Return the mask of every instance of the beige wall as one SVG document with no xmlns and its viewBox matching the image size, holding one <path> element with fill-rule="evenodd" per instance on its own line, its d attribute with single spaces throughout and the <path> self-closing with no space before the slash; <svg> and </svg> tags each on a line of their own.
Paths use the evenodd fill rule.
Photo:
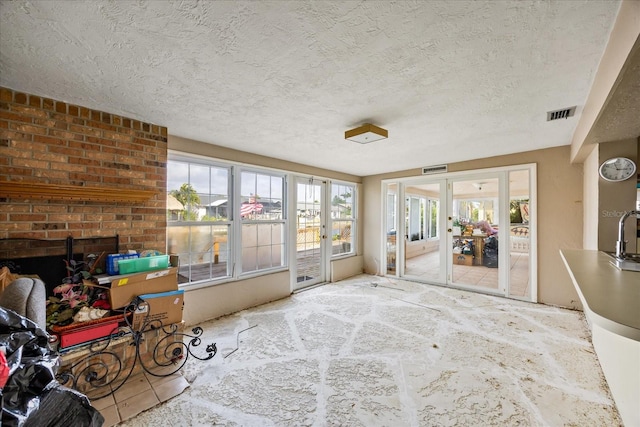
<svg viewBox="0 0 640 427">
<path fill-rule="evenodd" d="M 263 156 L 251 153 L 205 143 L 198 141 L 169 135 L 168 140 L 168 149 L 186 153 L 199 155 L 217 159 L 282 170 L 311 176 L 327 178 L 346 181 L 356 183 L 362 182 L 361 178 L 357 176 L 314 167 L 278 159 Z"/>
<path fill-rule="evenodd" d="M 272 274 L 205 287 L 185 289 L 184 307 L 184 320 L 188 326 L 285 297 L 291 294 L 294 280 L 289 270 Z M 169 135 L 168 146 L 170 151 L 199 155 L 214 159 L 224 160 L 256 166 L 271 168 L 303 175 L 352 182 L 358 185 L 359 194 L 362 195 L 361 178 L 356 176 L 266 157 Z M 363 269 L 363 259 L 360 252 L 355 256 L 332 260 L 330 266 L 330 280 L 334 281 L 362 273 Z M 363 239 L 362 224 L 355 230 L 358 248 L 363 248 Z M 358 212 L 363 212 L 363 197 L 358 197 Z"/>
<path fill-rule="evenodd" d="M 405 250 L 405 258 L 410 259 L 427 253 L 432 252 L 439 250 L 440 241 L 439 239 L 430 240 L 406 241 Z"/>
<path fill-rule="evenodd" d="M 559 255 L 559 250 L 563 248 L 582 248 L 583 236 L 583 165 L 572 165 L 569 161 L 571 146 L 564 146 L 547 149 L 449 164 L 447 169 L 451 172 L 533 163 L 537 163 L 538 229 L 538 297 L 540 302 L 572 308 L 582 308 L 570 278 Z M 363 179 L 366 216 L 364 220 L 364 264 L 366 273 L 377 274 L 376 267 L 380 268 L 380 254 L 382 230 L 381 205 L 381 181 L 385 179 L 418 176 L 422 173 L 419 169 L 367 177 Z M 424 164 L 429 165 L 427 157 Z"/>
<path fill-rule="evenodd" d="M 334 282 L 363 273 L 363 257 L 359 254 L 358 256 L 348 257 L 332 261 L 331 263 L 330 282 Z"/>
<path fill-rule="evenodd" d="M 637 179 L 631 179 L 621 182 L 609 182 L 599 178 L 598 185 L 599 190 L 598 207 L 598 250 L 615 251 L 618 232 L 619 219 L 625 212 L 635 209 Z M 598 165 L 604 161 L 613 157 L 627 157 L 637 162 L 639 155 L 639 144 L 638 139 L 627 139 L 629 140 L 602 143 L 598 145 L 599 158 Z M 625 234 L 625 240 L 628 240 L 627 247 L 627 252 L 636 253 L 636 221 L 630 218 L 626 221 Z"/>
<path fill-rule="evenodd" d="M 287 297 L 291 294 L 288 271 L 276 273 L 239 281 L 230 282 L 197 289 L 185 289 L 183 319 L 186 325 L 193 325 L 252 307 Z"/>
</svg>

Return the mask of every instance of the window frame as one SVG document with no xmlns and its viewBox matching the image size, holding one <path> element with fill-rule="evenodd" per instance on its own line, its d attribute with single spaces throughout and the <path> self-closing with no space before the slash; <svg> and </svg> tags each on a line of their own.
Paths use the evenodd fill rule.
<svg viewBox="0 0 640 427">
<path fill-rule="evenodd" d="M 432 197 L 427 197 L 427 204 L 429 215 L 425 215 L 426 227 L 426 231 L 427 235 L 426 240 L 436 240 L 440 238 L 440 231 L 439 227 L 440 217 L 440 200 Z M 431 222 L 431 212 L 434 208 L 436 213 L 435 223 L 433 225 Z M 435 231 L 435 235 L 432 236 L 432 231 L 436 230 Z"/>
<path fill-rule="evenodd" d="M 191 240 L 193 236 L 192 227 L 216 227 L 218 226 L 227 228 L 227 248 L 226 253 L 227 257 L 226 274 L 221 276 L 192 281 L 191 272 L 191 262 L 188 263 L 189 269 L 189 274 L 188 281 L 179 285 L 182 287 L 188 287 L 204 283 L 216 283 L 226 281 L 233 277 L 233 266 L 232 259 L 234 236 L 235 232 L 233 226 L 232 215 L 230 215 L 230 207 L 232 213 L 232 207 L 229 202 L 232 200 L 233 188 L 233 166 L 222 162 L 218 162 L 212 159 L 210 160 L 197 157 L 185 156 L 181 154 L 169 154 L 167 161 L 167 182 L 166 195 L 170 194 L 169 185 L 170 185 L 168 173 L 170 163 L 174 162 L 179 163 L 186 163 L 188 167 L 188 184 L 192 185 L 191 176 L 191 165 L 208 167 L 210 172 L 212 167 L 227 170 L 227 220 L 204 220 L 171 221 L 167 219 L 166 234 L 167 232 L 167 248 L 169 249 L 170 228 L 189 227 L 188 235 L 189 241 L 188 245 L 190 258 L 197 253 L 191 250 L 192 241 Z M 209 196 L 212 196 L 211 187 L 209 187 Z M 211 183 L 212 176 L 209 175 L 209 186 Z M 169 212 L 167 208 L 166 213 L 168 218 Z M 213 245 L 211 250 L 214 251 Z M 196 189 L 196 194 L 199 194 Z"/>
<path fill-rule="evenodd" d="M 336 218 L 335 221 L 332 214 L 329 215 L 329 220 L 328 229 L 333 231 L 333 223 L 336 222 L 351 222 L 351 233 L 350 250 L 347 252 L 342 252 L 335 254 L 331 250 L 330 259 L 339 259 L 357 255 L 357 235 L 358 213 L 358 185 L 355 183 L 343 181 L 331 180 L 328 187 L 329 197 L 329 210 L 331 211 L 333 204 L 333 190 L 334 186 L 348 187 L 352 189 L 351 202 L 351 218 Z M 333 239 L 333 233 L 330 238 Z"/>
<path fill-rule="evenodd" d="M 425 195 L 410 193 L 405 194 L 405 230 L 408 242 L 424 242 L 439 239 L 438 221 L 439 213 L 439 200 Z M 432 231 L 431 216 L 432 203 L 435 203 L 436 215 L 435 232 L 435 236 L 431 236 Z M 414 202 L 417 203 L 417 212 L 418 218 L 411 218 L 415 211 Z M 419 228 L 417 229 L 418 238 L 414 240 L 411 239 L 412 235 L 416 233 L 415 227 Z"/>
<path fill-rule="evenodd" d="M 223 276 L 187 282 L 179 284 L 180 289 L 197 289 L 261 276 L 278 272 L 290 270 L 291 255 L 290 242 L 291 231 L 289 190 L 290 184 L 296 175 L 294 171 L 266 167 L 234 161 L 229 161 L 187 152 L 169 150 L 167 161 L 167 186 L 165 194 L 169 194 L 169 167 L 172 162 L 179 162 L 204 166 L 225 168 L 228 172 L 227 189 L 228 187 L 227 217 L 225 221 L 167 221 L 167 248 L 168 246 L 170 228 L 181 226 L 228 226 L 228 259 L 227 274 Z M 281 177 L 283 181 L 282 194 L 282 209 L 281 218 L 274 220 L 241 220 L 240 213 L 240 206 L 242 202 L 241 192 L 241 177 L 243 171 Z M 274 223 L 283 224 L 281 266 L 260 269 L 243 272 L 241 264 L 242 260 L 242 225 L 252 223 Z M 330 183 L 328 190 L 330 195 L 334 184 L 347 186 L 353 189 L 352 218 L 343 220 L 351 221 L 352 226 L 352 238 L 351 251 L 328 256 L 328 261 L 357 255 L 358 247 L 358 217 L 359 183 L 326 178 L 326 182 Z M 332 226 L 333 219 L 329 214 L 328 225 Z M 170 211 L 166 210 L 166 216 Z"/>
<path fill-rule="evenodd" d="M 236 228 L 237 237 L 236 241 L 235 262 L 237 274 L 236 278 L 240 279 L 244 279 L 274 272 L 289 269 L 288 244 L 289 223 L 287 213 L 287 197 L 288 173 L 255 166 L 243 165 L 238 165 L 235 171 L 234 183 L 236 183 L 235 200 L 239 201 L 234 203 L 234 221 Z M 281 213 L 281 218 L 277 219 L 258 219 L 254 218 L 246 219 L 242 219 L 240 211 L 243 203 L 242 186 L 242 177 L 243 173 L 252 173 L 274 177 L 282 178 Z M 243 260 L 242 232 L 244 225 L 254 225 L 266 224 L 282 224 L 283 233 L 282 240 L 281 265 L 254 270 L 244 271 Z"/>
</svg>

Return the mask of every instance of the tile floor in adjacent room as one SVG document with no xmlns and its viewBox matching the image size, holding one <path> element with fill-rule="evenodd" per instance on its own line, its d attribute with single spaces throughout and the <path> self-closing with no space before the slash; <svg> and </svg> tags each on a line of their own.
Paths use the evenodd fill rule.
<svg viewBox="0 0 640 427">
<path fill-rule="evenodd" d="M 203 355 L 206 345 L 216 341 L 220 353 L 205 363 L 190 357 L 181 373 L 191 385 L 179 395 L 123 422 L 123 426 L 179 425 L 184 426 L 578 426 L 618 426 L 622 425 L 592 346 L 587 325 L 581 312 L 383 277 L 364 275 L 311 289 L 284 299 L 199 325 L 204 328 L 201 347 L 192 350 Z"/>
<path fill-rule="evenodd" d="M 494 290 L 498 290 L 498 268 L 490 268 L 480 265 L 467 266 L 463 265 L 453 265 L 453 281 L 459 284 Z M 440 256 L 438 252 L 430 252 L 406 260 L 405 269 L 405 275 L 410 276 L 418 280 L 435 283 L 440 282 Z M 528 298 L 530 294 L 529 268 L 530 266 L 528 253 L 511 252 L 510 257 L 509 273 L 510 281 L 510 295 L 516 297 L 523 297 Z"/>
</svg>

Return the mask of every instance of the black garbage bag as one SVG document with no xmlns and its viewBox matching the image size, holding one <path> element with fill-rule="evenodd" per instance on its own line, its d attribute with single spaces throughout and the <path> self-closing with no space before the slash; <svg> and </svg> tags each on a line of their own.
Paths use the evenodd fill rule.
<svg viewBox="0 0 640 427">
<path fill-rule="evenodd" d="M 60 363 L 59 356 L 49 345 L 49 335 L 32 321 L 12 311 L 0 307 L 0 351 L 4 351 L 6 362 L 3 373 L 8 371 L 8 377 L 0 394 L 2 413 L 1 426 L 39 426 L 62 426 L 79 425 L 91 427 L 100 427 L 104 422 L 104 418 L 90 403 L 87 397 L 58 383 L 54 378 Z"/>
<path fill-rule="evenodd" d="M 490 268 L 498 268 L 498 240 L 495 236 L 491 236 L 486 238 L 484 242 L 483 255 L 483 266 Z"/>
</svg>

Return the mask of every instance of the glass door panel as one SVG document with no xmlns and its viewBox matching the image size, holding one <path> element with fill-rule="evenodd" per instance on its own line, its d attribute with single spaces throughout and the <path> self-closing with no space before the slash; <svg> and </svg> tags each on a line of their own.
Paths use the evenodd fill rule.
<svg viewBox="0 0 640 427">
<path fill-rule="evenodd" d="M 398 184 L 387 184 L 386 196 L 385 241 L 386 263 L 386 273 L 395 275 L 397 270 L 397 259 L 398 255 L 397 246 L 398 228 L 397 213 L 399 208 L 398 205 Z"/>
<path fill-rule="evenodd" d="M 500 267 L 498 260 L 498 232 L 500 228 L 499 219 L 499 178 L 484 178 L 480 179 L 451 181 L 451 216 L 452 220 L 451 235 L 451 284 L 474 288 L 480 288 L 493 292 L 504 293 L 504 287 L 499 284 Z"/>
<path fill-rule="evenodd" d="M 322 209 L 326 184 L 322 181 L 310 179 L 299 179 L 296 183 L 296 221 L 297 225 L 296 242 L 296 283 L 294 287 L 298 289 L 325 281 L 324 244 L 326 240 L 324 213 Z"/>
<path fill-rule="evenodd" d="M 440 181 L 431 183 L 407 184 L 405 188 L 405 225 L 407 238 L 405 240 L 405 275 L 432 283 L 444 283 L 444 271 L 442 267 L 441 245 L 443 239 L 446 240 L 446 232 L 442 231 L 446 223 L 441 219 L 444 215 L 442 211 L 444 205 L 441 201 L 443 194 Z"/>
<path fill-rule="evenodd" d="M 531 253 L 530 212 L 530 179 L 528 170 L 509 172 L 509 212 L 510 222 L 508 232 L 510 263 L 509 296 L 516 298 L 531 299 L 530 258 Z"/>
</svg>

